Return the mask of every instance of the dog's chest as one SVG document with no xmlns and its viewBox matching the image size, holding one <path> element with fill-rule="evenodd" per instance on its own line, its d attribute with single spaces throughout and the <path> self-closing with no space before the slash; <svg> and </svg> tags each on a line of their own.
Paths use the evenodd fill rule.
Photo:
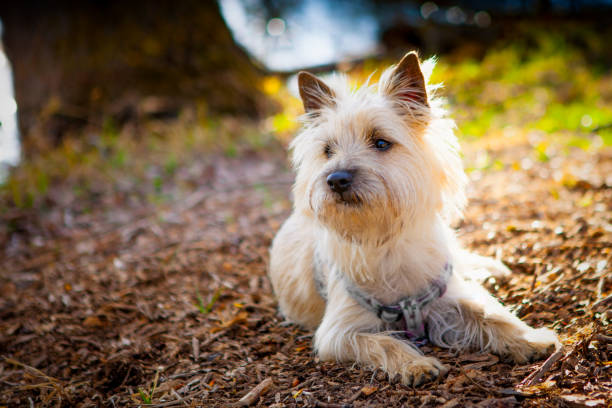
<svg viewBox="0 0 612 408">
<path fill-rule="evenodd" d="M 437 251 L 430 248 L 412 248 L 408 246 L 395 248 L 369 248 L 357 245 L 333 244 L 327 240 L 323 239 L 315 246 L 314 259 L 315 282 L 319 291 L 324 291 L 330 280 L 344 276 L 358 287 L 366 290 L 368 294 L 387 304 L 393 303 L 403 297 L 413 295 L 420 292 L 432 281 L 436 279 L 449 261 L 449 257 L 441 250 Z"/>
</svg>

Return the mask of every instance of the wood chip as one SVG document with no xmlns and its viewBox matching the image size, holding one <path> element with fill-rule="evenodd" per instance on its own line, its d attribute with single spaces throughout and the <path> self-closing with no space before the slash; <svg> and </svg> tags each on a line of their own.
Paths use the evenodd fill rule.
<svg viewBox="0 0 612 408">
<path fill-rule="evenodd" d="M 459 406 L 460 406 L 461 401 L 457 398 L 453 398 L 453 399 L 447 401 L 439 408 L 455 408 Z"/>
<path fill-rule="evenodd" d="M 268 390 L 273 384 L 273 380 L 268 377 L 256 386 L 238 401 L 230 406 L 235 407 L 244 407 L 249 406 L 253 404 L 258 400 L 261 395 L 265 394 Z"/>
<path fill-rule="evenodd" d="M 602 407 L 606 406 L 606 401 L 603 399 L 593 399 L 586 395 L 563 395 L 558 397 L 571 407 Z"/>
<path fill-rule="evenodd" d="M 192 349 L 194 361 L 197 361 L 199 358 L 200 351 L 199 346 L 199 341 L 195 336 L 193 337 L 192 338 Z"/>
</svg>

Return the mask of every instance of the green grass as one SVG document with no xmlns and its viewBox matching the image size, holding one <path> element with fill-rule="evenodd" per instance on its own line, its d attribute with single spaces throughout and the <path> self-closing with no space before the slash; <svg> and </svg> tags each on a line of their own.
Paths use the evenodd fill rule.
<svg viewBox="0 0 612 408">
<path fill-rule="evenodd" d="M 147 392 L 139 388 L 139 394 L 141 399 L 143 403 L 147 404 L 151 404 L 152 403 L 152 399 Z"/>
<path fill-rule="evenodd" d="M 157 385 L 159 377 L 159 371 L 156 371 L 156 372 L 150 391 L 146 391 L 141 388 L 138 389 L 138 391 L 141 401 L 146 404 L 152 404 L 153 400 L 153 398 Z"/>
<path fill-rule="evenodd" d="M 36 207 L 45 202 L 54 188 L 60 185 L 71 186 L 68 192 L 83 200 L 119 184 L 130 184 L 134 188 L 124 188 L 128 194 L 155 205 L 164 204 L 177 193 L 176 188 L 189 188 L 181 174 L 181 170 L 207 158 L 219 155 L 230 157 L 240 156 L 245 151 L 267 149 L 273 145 L 279 149 L 279 144 L 271 133 L 252 121 L 220 118 L 213 119 L 186 117 L 174 121 L 147 123 L 138 133 L 128 128 L 120 129 L 109 119 L 99 128 L 87 128 L 79 134 L 67 135 L 58 146 L 41 148 L 28 146 L 29 141 L 25 139 L 25 149 L 29 154 L 19 167 L 13 170 L 4 184 L 0 185 L 0 212 L 12 208 L 24 209 Z M 32 134 L 30 140 L 44 140 L 47 136 Z M 189 182 L 193 183 L 198 177 L 194 174 Z"/>
<path fill-rule="evenodd" d="M 198 302 L 196 305 L 199 311 L 203 314 L 207 314 L 211 312 L 215 304 L 219 298 L 221 294 L 222 290 L 218 288 L 213 294 L 209 302 L 205 304 L 203 299 L 198 289 L 196 287 L 196 297 Z"/>
<path fill-rule="evenodd" d="M 601 128 L 612 124 L 612 75 L 595 64 L 590 64 L 584 56 L 583 50 L 571 45 L 564 37 L 543 31 L 534 30 L 529 36 L 537 41 L 537 46 L 528 46 L 522 41 L 511 43 L 489 50 L 481 61 L 469 59 L 454 64 L 441 57 L 431 81 L 445 84 L 443 94 L 448 97 L 449 104 L 457 121 L 460 135 L 466 138 L 479 138 L 485 136 L 499 136 L 509 125 L 523 132 L 540 131 L 558 138 L 571 134 L 572 144 L 586 147 L 594 136 L 602 139 L 604 145 L 610 145 L 610 134 Z M 582 36 L 593 42 L 592 33 L 585 31 Z M 576 139 L 584 139 L 579 144 Z"/>
</svg>

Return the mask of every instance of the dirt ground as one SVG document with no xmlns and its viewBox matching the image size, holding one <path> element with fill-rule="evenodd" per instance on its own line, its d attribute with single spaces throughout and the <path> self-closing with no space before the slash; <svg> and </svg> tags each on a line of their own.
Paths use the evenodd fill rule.
<svg viewBox="0 0 612 408">
<path fill-rule="evenodd" d="M 90 406 L 121 407 L 240 406 L 239 400 L 261 383 L 252 402 L 254 406 L 385 407 L 544 407 L 612 407 L 612 334 L 610 330 L 612 285 L 612 151 L 559 153 L 544 163 L 533 159 L 531 147 L 520 144 L 508 148 L 489 147 L 489 155 L 504 166 L 471 172 L 470 202 L 464 221 L 458 225 L 461 241 L 478 253 L 499 257 L 515 272 L 508 282 L 488 282 L 485 286 L 529 324 L 556 329 L 565 347 L 548 361 L 522 365 L 508 364 L 494 355 L 473 353 L 455 355 L 427 344 L 421 350 L 451 366 L 449 374 L 435 383 L 413 388 L 389 382 L 382 373 L 354 365 L 319 361 L 312 353 L 312 334 L 286 322 L 279 316 L 266 272 L 269 244 L 290 210 L 291 175 L 281 149 L 232 158 L 208 157 L 184 167 L 185 177 L 193 180 L 191 193 L 154 205 L 133 198 L 133 186 L 123 180 L 111 186 L 100 186 L 99 195 L 82 199 L 72 193 L 74 186 L 58 186 L 43 206 L 29 210 L 9 210 L 0 215 L 5 226 L 0 235 L 0 406 Z M 466 154 L 466 163 L 479 161 L 482 146 L 470 146 Z"/>
</svg>

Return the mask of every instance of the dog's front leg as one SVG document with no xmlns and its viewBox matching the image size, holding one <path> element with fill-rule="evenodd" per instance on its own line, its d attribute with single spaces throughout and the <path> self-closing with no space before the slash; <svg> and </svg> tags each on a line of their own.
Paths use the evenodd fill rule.
<svg viewBox="0 0 612 408">
<path fill-rule="evenodd" d="M 400 340 L 383 333 L 378 333 L 382 322 L 372 313 L 366 310 L 352 299 L 340 282 L 330 282 L 328 302 L 323 319 L 315 334 L 315 347 L 319 356 L 322 360 L 353 361 L 374 369 L 379 368 L 386 372 L 390 379 L 399 379 L 403 384 L 415 386 L 427 381 L 433 380 L 442 375 L 446 374 L 448 370 L 441 362 L 434 358 L 424 356 L 406 341 Z"/>
<path fill-rule="evenodd" d="M 452 347 L 458 349 L 474 349 L 492 352 L 508 358 L 517 363 L 523 363 L 546 356 L 556 348 L 560 347 L 560 343 L 554 331 L 544 328 L 536 329 L 531 327 L 514 315 L 481 286 L 473 282 L 467 282 L 454 276 L 447 293 L 437 307 L 440 311 L 445 310 L 447 314 L 441 321 L 429 320 L 430 338 L 439 338 Z M 448 314 L 449 309 L 456 311 Z"/>
</svg>

